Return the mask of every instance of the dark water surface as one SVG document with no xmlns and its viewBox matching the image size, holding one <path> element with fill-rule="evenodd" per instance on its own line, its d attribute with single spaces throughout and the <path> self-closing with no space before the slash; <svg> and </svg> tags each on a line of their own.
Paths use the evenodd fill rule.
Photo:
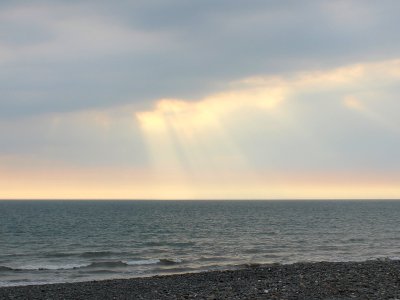
<svg viewBox="0 0 400 300">
<path fill-rule="evenodd" d="M 249 263 L 290 263 L 300 261 L 358 261 L 381 258 L 396 259 L 400 256 L 400 202 L 390 201 L 165 201 L 0 201 L 0 286 L 56 282 L 67 282 L 143 276 L 161 274 L 232 268 Z"/>
</svg>

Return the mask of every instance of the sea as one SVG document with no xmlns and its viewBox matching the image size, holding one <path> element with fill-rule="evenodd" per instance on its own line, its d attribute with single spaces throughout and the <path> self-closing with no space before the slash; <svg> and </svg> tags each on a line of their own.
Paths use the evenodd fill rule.
<svg viewBox="0 0 400 300">
<path fill-rule="evenodd" d="M 298 262 L 336 261 L 395 260 L 400 259 L 400 201 L 313 201 L 0 201 L 0 286 L 9 286 L 141 277 L 169 274 L 241 268 L 246 265 L 270 263 L 288 264 Z"/>
</svg>

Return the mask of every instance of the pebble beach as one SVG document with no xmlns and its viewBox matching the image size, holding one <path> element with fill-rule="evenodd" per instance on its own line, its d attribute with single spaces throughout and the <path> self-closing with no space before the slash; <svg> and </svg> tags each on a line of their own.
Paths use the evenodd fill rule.
<svg viewBox="0 0 400 300">
<path fill-rule="evenodd" d="M 0 299 L 309 299 L 400 299 L 400 261 L 390 260 L 373 260 L 362 262 L 334 262 L 298 263 L 287 265 L 274 264 L 268 265 L 248 265 L 236 270 L 222 271 L 216 271 L 126 279 L 57 284 L 37 285 L 0 288 Z"/>
</svg>

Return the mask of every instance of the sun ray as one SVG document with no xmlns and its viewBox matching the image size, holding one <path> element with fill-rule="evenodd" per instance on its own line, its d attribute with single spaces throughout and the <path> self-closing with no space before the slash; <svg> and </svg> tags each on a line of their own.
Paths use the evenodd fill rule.
<svg viewBox="0 0 400 300">
<path fill-rule="evenodd" d="M 400 133 L 400 126 L 391 120 L 387 118 L 383 115 L 372 109 L 368 107 L 367 103 L 359 98 L 353 95 L 348 95 L 343 98 L 343 103 L 346 107 L 355 111 L 361 114 L 368 119 L 379 125 L 379 126 L 388 130 L 396 133 Z"/>
</svg>

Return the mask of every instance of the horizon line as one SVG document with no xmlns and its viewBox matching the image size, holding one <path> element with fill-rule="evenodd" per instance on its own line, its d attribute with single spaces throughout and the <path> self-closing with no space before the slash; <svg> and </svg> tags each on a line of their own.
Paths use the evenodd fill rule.
<svg viewBox="0 0 400 300">
<path fill-rule="evenodd" d="M 400 198 L 252 198 L 248 199 L 236 198 L 234 199 L 224 198 L 210 199 L 212 198 L 198 199 L 190 199 L 180 198 L 176 199 L 168 198 L 162 198 L 158 199 L 154 198 L 149 199 L 131 198 L 0 198 L 0 201 L 399 201 Z"/>
</svg>

